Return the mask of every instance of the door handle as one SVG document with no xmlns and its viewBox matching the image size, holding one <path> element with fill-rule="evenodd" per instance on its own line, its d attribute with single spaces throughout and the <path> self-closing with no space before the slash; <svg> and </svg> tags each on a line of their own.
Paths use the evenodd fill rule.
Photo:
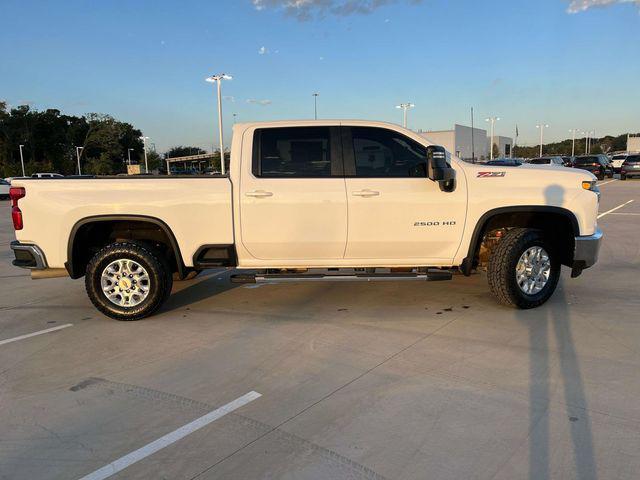
<svg viewBox="0 0 640 480">
<path fill-rule="evenodd" d="M 370 197 L 379 196 L 381 192 L 371 190 L 369 189 L 363 189 L 365 190 L 351 192 L 353 193 L 351 194 L 355 196 L 366 197 Z"/>
<path fill-rule="evenodd" d="M 262 190 L 258 190 L 256 191 L 246 192 L 244 196 L 260 198 L 269 197 L 273 196 L 273 193 L 271 192 L 266 191 Z"/>
</svg>

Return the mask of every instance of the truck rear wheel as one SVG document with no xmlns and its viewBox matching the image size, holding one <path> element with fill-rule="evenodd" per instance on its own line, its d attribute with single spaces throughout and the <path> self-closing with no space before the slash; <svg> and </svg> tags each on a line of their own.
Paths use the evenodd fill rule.
<svg viewBox="0 0 640 480">
<path fill-rule="evenodd" d="M 558 283 L 561 267 L 558 256 L 541 231 L 532 229 L 517 228 L 508 231 L 502 240 L 498 243 L 491 256 L 488 268 L 488 281 L 491 292 L 502 304 L 523 309 L 534 308 L 543 304 L 552 296 Z"/>
<path fill-rule="evenodd" d="M 163 304 L 170 294 L 173 282 L 167 261 L 154 249 L 146 245 L 122 242 L 109 245 L 97 252 L 87 266 L 85 281 L 87 294 L 96 308 L 107 316 L 119 320 L 138 320 L 151 315 Z"/>
</svg>

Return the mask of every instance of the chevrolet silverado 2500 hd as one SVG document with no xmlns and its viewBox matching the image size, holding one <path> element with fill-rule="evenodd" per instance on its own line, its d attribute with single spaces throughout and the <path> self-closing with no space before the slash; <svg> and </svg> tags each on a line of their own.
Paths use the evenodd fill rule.
<svg viewBox="0 0 640 480">
<path fill-rule="evenodd" d="M 596 223 L 600 195 L 593 175 L 586 171 L 523 164 L 519 166 L 489 166 L 463 162 L 409 130 L 387 123 L 363 121 L 293 121 L 238 124 L 234 126 L 229 176 L 207 177 L 151 176 L 86 179 L 16 179 L 11 187 L 12 214 L 17 240 L 11 244 L 17 266 L 31 269 L 34 279 L 66 275 L 76 279 L 84 276 L 88 295 L 100 312 L 119 320 L 134 320 L 153 314 L 170 295 L 173 280 L 207 268 L 222 267 L 237 269 L 233 282 L 396 280 L 448 280 L 455 270 L 467 276 L 477 269 L 486 269 L 490 289 L 499 302 L 522 309 L 542 305 L 555 291 L 562 264 L 571 268 L 574 277 L 596 262 L 602 234 Z"/>
</svg>

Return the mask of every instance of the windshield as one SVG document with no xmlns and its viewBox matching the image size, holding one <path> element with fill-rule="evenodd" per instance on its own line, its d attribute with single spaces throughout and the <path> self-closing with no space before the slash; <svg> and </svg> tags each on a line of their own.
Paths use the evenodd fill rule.
<svg viewBox="0 0 640 480">
<path fill-rule="evenodd" d="M 538 159 L 533 159 L 528 162 L 531 164 L 549 164 L 551 160 L 542 158 L 536 158 Z"/>
<path fill-rule="evenodd" d="M 612 158 L 612 160 L 616 160 L 625 159 L 626 157 L 626 155 L 614 155 Z"/>
<path fill-rule="evenodd" d="M 631 155 L 626 158 L 626 163 L 639 163 L 640 161 L 640 155 Z"/>
</svg>

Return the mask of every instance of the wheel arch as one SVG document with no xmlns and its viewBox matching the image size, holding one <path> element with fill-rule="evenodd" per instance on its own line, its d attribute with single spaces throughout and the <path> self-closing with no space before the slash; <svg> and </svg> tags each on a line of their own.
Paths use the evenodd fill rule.
<svg viewBox="0 0 640 480">
<path fill-rule="evenodd" d="M 564 235 L 564 241 L 569 240 L 568 235 L 571 235 L 571 242 L 579 234 L 579 223 L 574 213 L 565 208 L 552 206 L 514 206 L 512 207 L 502 207 L 490 210 L 484 213 L 476 224 L 469 245 L 467 255 L 463 260 L 460 269 L 467 277 L 475 266 L 477 257 L 484 235 L 492 229 L 502 227 L 519 227 L 540 228 L 544 229 L 561 225 L 560 235 Z M 563 259 L 562 263 L 566 265 L 570 264 L 573 251 L 569 251 Z"/>
<path fill-rule="evenodd" d="M 170 227 L 163 221 L 155 217 L 143 215 L 99 215 L 86 217 L 76 222 L 70 231 L 67 248 L 67 260 L 65 266 L 71 278 L 76 279 L 84 275 L 86 266 L 90 258 L 82 255 L 82 251 L 78 248 L 79 240 L 84 240 L 84 235 L 88 235 L 92 228 L 101 225 L 105 228 L 98 237 L 103 241 L 100 247 L 104 246 L 105 232 L 123 231 L 125 230 L 117 230 L 116 227 L 136 226 L 135 230 L 128 230 L 129 235 L 128 239 L 141 241 L 150 240 L 159 241 L 165 245 L 172 256 L 173 266 L 181 278 L 185 276 L 187 268 L 184 264 L 178 243 Z M 152 226 L 156 232 L 162 232 L 160 237 L 157 235 L 131 234 L 132 231 L 140 232 L 139 226 Z"/>
</svg>

